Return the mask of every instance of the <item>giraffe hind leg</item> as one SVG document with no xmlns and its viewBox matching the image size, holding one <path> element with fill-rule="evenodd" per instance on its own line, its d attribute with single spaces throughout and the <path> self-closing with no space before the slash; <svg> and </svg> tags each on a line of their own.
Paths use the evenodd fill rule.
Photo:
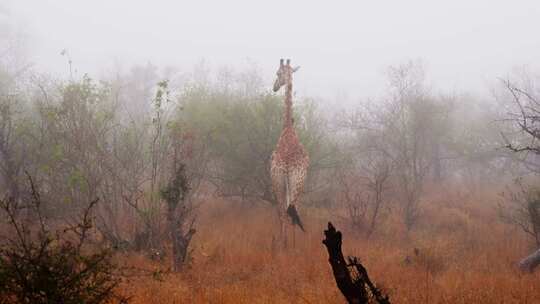
<svg viewBox="0 0 540 304">
<path fill-rule="evenodd" d="M 287 217 L 287 213 L 286 211 L 291 199 L 289 181 L 287 172 L 282 175 L 283 186 L 282 191 L 283 197 L 282 201 L 278 207 L 280 209 L 282 226 L 283 232 L 283 244 L 284 248 L 288 248 L 288 231 L 289 225 Z"/>
<path fill-rule="evenodd" d="M 287 214 L 290 218 L 293 226 L 296 225 L 304 232 L 305 232 L 303 225 L 297 210 L 295 204 L 291 204 L 292 198 L 294 197 L 293 194 L 292 189 L 294 189 L 291 185 L 291 179 L 289 174 L 286 174 L 285 179 L 286 212 Z M 294 232 L 294 226 L 293 228 L 293 234 Z M 298 196 L 297 194 L 296 197 Z"/>
<path fill-rule="evenodd" d="M 306 169 L 302 166 L 298 166 L 291 168 L 288 172 L 287 180 L 289 181 L 289 185 L 290 204 L 287 208 L 287 213 L 291 219 L 293 224 L 298 226 L 304 233 L 305 231 L 303 225 L 298 212 L 298 206 L 300 203 L 300 198 L 302 194 L 306 173 Z"/>
</svg>

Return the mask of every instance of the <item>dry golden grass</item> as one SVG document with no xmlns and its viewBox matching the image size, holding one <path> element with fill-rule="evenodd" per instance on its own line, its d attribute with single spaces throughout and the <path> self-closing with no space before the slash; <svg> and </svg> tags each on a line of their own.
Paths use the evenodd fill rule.
<svg viewBox="0 0 540 304">
<path fill-rule="evenodd" d="M 124 287 L 126 292 L 133 294 L 133 303 L 345 303 L 336 286 L 327 259 L 326 251 L 321 241 L 326 222 L 330 219 L 344 234 L 344 254 L 360 256 L 374 281 L 389 293 L 393 303 L 540 303 L 540 274 L 521 274 L 516 268 L 516 262 L 530 250 L 519 232 L 500 223 L 493 208 L 493 198 L 488 195 L 450 200 L 446 195 L 426 199 L 424 216 L 416 229 L 407 235 L 395 214 L 387 217 L 376 234 L 368 241 L 350 230 L 347 223 L 321 210 L 303 209 L 308 233 L 295 232 L 295 247 L 281 252 L 272 252 L 272 236 L 276 230 L 275 212 L 270 207 L 260 206 L 248 208 L 236 204 L 221 202 L 210 202 L 203 205 L 197 233 L 193 243 L 193 261 L 190 269 L 181 274 L 166 276 L 160 281 L 149 278 L 136 279 Z M 145 268 L 157 267 L 141 257 L 131 257 L 132 261 Z M 405 256 L 412 255 L 413 248 L 419 248 L 420 256 L 414 256 L 410 264 L 403 263 Z"/>
</svg>

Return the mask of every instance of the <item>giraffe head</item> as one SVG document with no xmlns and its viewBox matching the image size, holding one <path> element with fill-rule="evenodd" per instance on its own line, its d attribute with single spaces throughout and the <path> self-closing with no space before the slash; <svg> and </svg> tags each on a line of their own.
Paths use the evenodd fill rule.
<svg viewBox="0 0 540 304">
<path fill-rule="evenodd" d="M 284 64 L 284 59 L 280 59 L 280 66 L 276 74 L 278 76 L 277 77 L 274 83 L 273 90 L 275 92 L 276 92 L 284 85 L 289 84 L 292 80 L 292 74 L 297 71 L 300 67 L 299 66 L 292 68 L 290 64 L 290 59 L 287 59 L 286 64 Z"/>
</svg>

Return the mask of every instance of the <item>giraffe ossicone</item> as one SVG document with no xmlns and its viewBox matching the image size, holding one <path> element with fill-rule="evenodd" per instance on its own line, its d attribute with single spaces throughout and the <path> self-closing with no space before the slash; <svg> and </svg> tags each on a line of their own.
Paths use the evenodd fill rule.
<svg viewBox="0 0 540 304">
<path fill-rule="evenodd" d="M 293 225 L 297 225 L 304 231 L 303 225 L 298 214 L 297 208 L 301 198 L 309 164 L 309 158 L 303 146 L 300 142 L 293 124 L 292 111 L 292 74 L 297 71 L 299 67 L 292 68 L 289 58 L 285 64 L 281 58 L 279 68 L 276 74 L 277 76 L 273 88 L 276 93 L 281 87 L 285 86 L 283 121 L 283 128 L 275 149 L 271 158 L 271 166 L 270 170 L 272 182 L 272 186 L 278 205 L 278 214 L 280 219 L 282 236 L 286 238 L 286 234 L 287 216 L 289 216 Z"/>
</svg>

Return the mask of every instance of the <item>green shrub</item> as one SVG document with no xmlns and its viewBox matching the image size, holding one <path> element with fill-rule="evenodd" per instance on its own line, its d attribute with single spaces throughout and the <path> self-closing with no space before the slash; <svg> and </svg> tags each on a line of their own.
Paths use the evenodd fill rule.
<svg viewBox="0 0 540 304">
<path fill-rule="evenodd" d="M 34 304 L 45 303 L 108 303 L 115 302 L 126 303 L 127 299 L 117 294 L 116 289 L 121 279 L 118 266 L 112 261 L 112 254 L 109 250 L 89 247 L 88 236 L 92 224 L 91 211 L 98 201 L 91 202 L 85 210 L 77 223 L 52 232 L 48 222 L 42 215 L 40 210 L 41 202 L 39 196 L 32 185 L 32 197 L 27 205 L 22 205 L 10 199 L 0 200 L 0 208 L 5 215 L 8 235 L 1 236 L 0 259 L 0 303 L 30 303 Z"/>
</svg>

